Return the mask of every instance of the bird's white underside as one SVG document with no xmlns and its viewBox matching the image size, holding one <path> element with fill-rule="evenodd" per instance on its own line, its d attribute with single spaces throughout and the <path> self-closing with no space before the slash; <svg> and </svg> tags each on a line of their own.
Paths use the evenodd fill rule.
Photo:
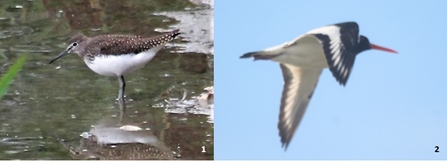
<svg viewBox="0 0 447 161">
<path fill-rule="evenodd" d="M 118 55 L 104 56 L 96 56 L 92 62 L 88 62 L 87 57 L 84 57 L 84 61 L 89 68 L 96 73 L 101 75 L 108 76 L 118 76 L 125 75 L 131 72 L 141 68 L 145 66 L 156 54 L 159 50 L 163 48 L 163 45 L 152 48 L 148 50 L 138 54 L 134 54 L 134 53 Z"/>
<path fill-rule="evenodd" d="M 326 57 L 325 57 L 321 42 L 316 37 L 310 34 L 323 34 L 328 35 L 331 40 L 331 49 L 334 54 L 332 58 L 336 63 L 333 63 L 339 68 L 344 68 L 341 62 L 340 51 L 341 44 L 340 39 L 339 27 L 335 26 L 327 26 L 312 30 L 301 36 L 289 42 L 263 50 L 263 54 L 270 55 L 280 55 L 270 60 L 280 63 L 288 64 L 304 68 L 328 68 Z"/>
<path fill-rule="evenodd" d="M 307 68 L 315 68 L 322 69 L 328 67 L 325 56 L 323 52 L 322 46 L 318 39 L 311 35 L 303 35 L 296 40 L 291 42 L 286 43 L 282 45 L 270 48 L 265 50 L 266 53 L 270 54 L 279 55 L 270 60 L 280 63 L 293 65 L 298 67 Z"/>
</svg>

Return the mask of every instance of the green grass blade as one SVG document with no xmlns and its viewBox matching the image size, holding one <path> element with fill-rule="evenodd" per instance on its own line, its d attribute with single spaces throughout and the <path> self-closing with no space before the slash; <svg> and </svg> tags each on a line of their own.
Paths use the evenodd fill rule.
<svg viewBox="0 0 447 161">
<path fill-rule="evenodd" d="M 12 82 L 14 78 L 18 73 L 21 69 L 26 59 L 26 55 L 24 55 L 20 57 L 19 58 L 8 70 L 7 73 L 0 78 L 0 100 L 7 91 L 9 86 Z"/>
</svg>

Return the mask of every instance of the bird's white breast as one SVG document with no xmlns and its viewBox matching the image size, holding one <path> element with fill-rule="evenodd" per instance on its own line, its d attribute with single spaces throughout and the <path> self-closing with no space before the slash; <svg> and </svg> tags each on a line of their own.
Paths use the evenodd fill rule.
<svg viewBox="0 0 447 161">
<path fill-rule="evenodd" d="M 89 61 L 85 55 L 84 59 L 86 65 L 93 71 L 98 74 L 108 76 L 119 76 L 127 74 L 133 71 L 143 67 L 150 61 L 163 46 L 159 46 L 143 52 L 138 54 L 134 54 L 134 53 L 118 55 L 96 56 L 93 61 Z"/>
</svg>

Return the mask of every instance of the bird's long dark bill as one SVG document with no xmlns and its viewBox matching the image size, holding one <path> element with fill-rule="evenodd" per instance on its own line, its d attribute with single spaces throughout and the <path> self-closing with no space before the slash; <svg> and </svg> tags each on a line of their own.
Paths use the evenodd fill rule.
<svg viewBox="0 0 447 161">
<path fill-rule="evenodd" d="M 66 50 L 64 51 L 57 56 L 48 63 L 50 64 L 62 57 L 67 54 L 68 54 L 68 50 Z"/>
<path fill-rule="evenodd" d="M 370 44 L 371 49 L 381 50 L 384 51 L 394 53 L 398 54 L 397 53 L 397 52 L 391 49 L 390 49 L 376 45 L 372 44 Z"/>
</svg>

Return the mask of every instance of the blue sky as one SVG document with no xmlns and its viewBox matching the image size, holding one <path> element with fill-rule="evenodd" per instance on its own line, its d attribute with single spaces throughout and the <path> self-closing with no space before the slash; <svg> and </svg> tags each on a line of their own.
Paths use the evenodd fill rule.
<svg viewBox="0 0 447 161">
<path fill-rule="evenodd" d="M 447 159 L 447 153 L 447 49 L 447 9 L 447 1 L 409 1 L 367 0 L 363 1 L 345 0 L 332 1 L 326 0 L 301 1 L 295 0 L 217 0 L 215 4 L 215 88 L 216 95 L 215 124 L 215 159 Z M 247 52 L 260 50 L 286 42 L 312 29 L 344 21 L 356 21 L 360 26 L 360 33 L 368 37 L 372 43 L 397 50 L 399 55 L 375 50 L 369 50 L 357 56 L 352 73 L 345 88 L 339 85 L 328 69 L 324 70 L 306 113 L 286 153 L 281 147 L 277 126 L 279 113 L 279 106 L 283 83 L 281 71 L 277 63 L 269 61 L 254 61 L 247 59 L 238 59 L 241 55 Z M 439 153 L 435 153 L 435 146 L 440 146 Z"/>
</svg>

